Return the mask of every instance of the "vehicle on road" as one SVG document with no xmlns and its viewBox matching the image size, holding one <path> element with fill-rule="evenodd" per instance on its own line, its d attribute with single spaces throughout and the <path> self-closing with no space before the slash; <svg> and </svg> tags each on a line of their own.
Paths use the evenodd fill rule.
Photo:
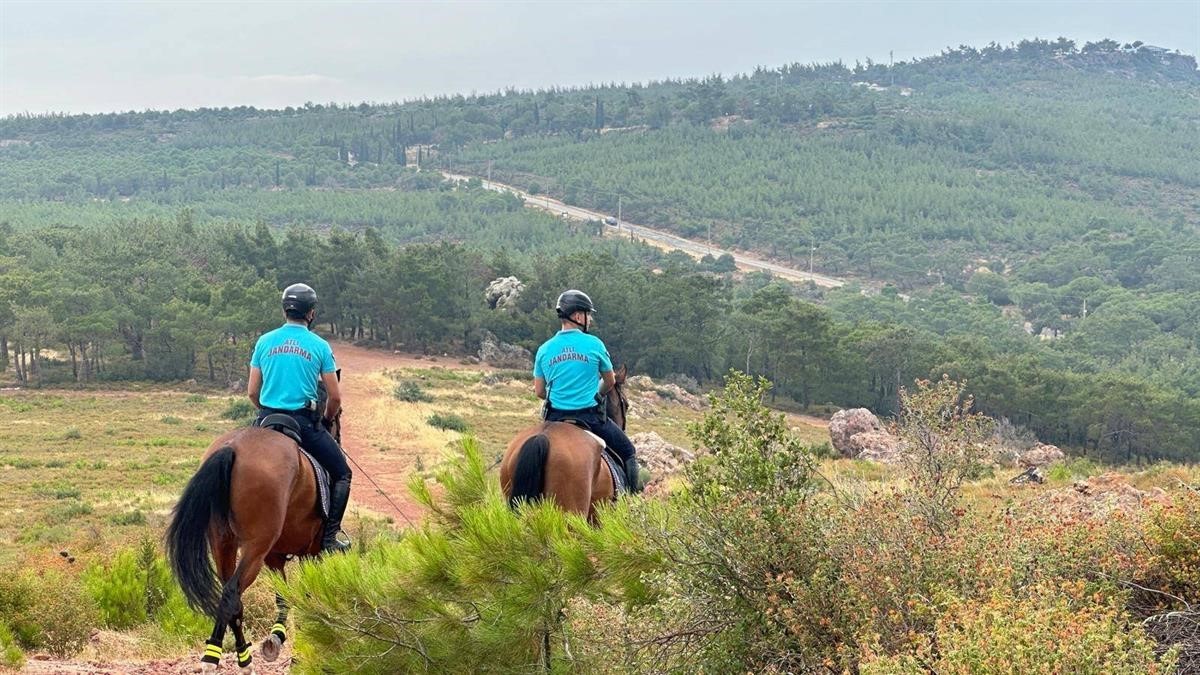
<svg viewBox="0 0 1200 675">
<path fill-rule="evenodd" d="M 603 221 L 606 225 L 615 226 L 617 225 L 617 221 L 615 217 L 606 216 Z"/>
</svg>

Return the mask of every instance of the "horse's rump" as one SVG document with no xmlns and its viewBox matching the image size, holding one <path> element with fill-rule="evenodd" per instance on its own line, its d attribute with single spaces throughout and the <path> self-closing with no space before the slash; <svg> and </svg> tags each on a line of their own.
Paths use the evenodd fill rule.
<svg viewBox="0 0 1200 675">
<path fill-rule="evenodd" d="M 548 422 L 531 427 L 519 433 L 509 445 L 501 464 L 500 475 L 502 488 L 512 505 L 522 499 L 529 500 L 547 496 L 565 510 L 589 516 L 593 515 L 595 502 L 611 499 L 614 493 L 611 477 L 601 461 L 603 442 L 592 433 L 568 423 Z"/>
</svg>

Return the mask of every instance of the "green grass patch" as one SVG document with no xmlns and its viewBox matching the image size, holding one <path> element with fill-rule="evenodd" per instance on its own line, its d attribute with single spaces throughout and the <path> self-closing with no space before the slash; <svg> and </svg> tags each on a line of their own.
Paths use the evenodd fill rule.
<svg viewBox="0 0 1200 675">
<path fill-rule="evenodd" d="M 117 514 L 115 514 L 109 517 L 109 522 L 118 526 L 138 526 L 145 525 L 147 521 L 145 514 L 140 510 L 135 510 Z"/>
<path fill-rule="evenodd" d="M 83 516 L 93 514 L 93 507 L 88 503 L 75 499 L 70 499 L 59 502 L 51 506 L 46 512 L 46 519 L 51 524 L 62 523 Z"/>
<path fill-rule="evenodd" d="M 31 469 L 41 467 L 43 463 L 38 460 L 21 457 L 12 457 L 4 460 L 5 464 L 17 469 Z"/>
<path fill-rule="evenodd" d="M 207 397 L 201 394 L 191 394 L 184 398 L 184 403 L 195 404 L 201 404 L 207 402 Z"/>
<path fill-rule="evenodd" d="M 230 401 L 227 406 L 220 415 L 222 419 L 233 420 L 241 420 L 255 414 L 256 410 L 250 401 L 243 399 L 235 399 Z"/>
<path fill-rule="evenodd" d="M 399 401 L 412 403 L 423 402 L 431 402 L 435 399 L 424 390 L 418 382 L 409 380 L 400 383 L 395 386 L 393 390 L 393 397 Z"/>
<path fill-rule="evenodd" d="M 71 440 L 77 440 L 82 438 L 82 432 L 78 428 L 74 427 L 68 427 L 64 433 L 64 439 Z"/>
<path fill-rule="evenodd" d="M 427 418 L 427 423 L 431 426 L 444 430 L 456 431 L 461 433 L 466 432 L 470 428 L 468 423 L 462 416 L 452 413 L 434 413 Z"/>
<path fill-rule="evenodd" d="M 173 425 L 180 425 L 183 421 L 181 418 L 174 416 L 169 415 L 162 417 L 160 421 L 164 424 Z"/>
<path fill-rule="evenodd" d="M 17 538 L 18 543 L 33 544 L 59 544 L 69 541 L 74 532 L 73 528 L 64 524 L 50 525 L 38 523 L 23 530 Z"/>
<path fill-rule="evenodd" d="M 45 497 L 57 499 L 75 499 L 79 498 L 81 494 L 80 489 L 72 484 L 62 481 L 57 481 L 50 483 L 39 483 L 34 485 L 34 494 L 41 497 Z"/>
</svg>

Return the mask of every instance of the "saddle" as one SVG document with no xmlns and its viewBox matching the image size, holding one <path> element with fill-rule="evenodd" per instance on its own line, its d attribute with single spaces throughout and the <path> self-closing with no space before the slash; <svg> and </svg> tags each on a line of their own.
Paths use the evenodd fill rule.
<svg viewBox="0 0 1200 675">
<path fill-rule="evenodd" d="M 317 487 L 317 498 L 315 507 L 323 518 L 328 518 L 330 503 L 330 481 L 328 472 L 321 466 L 319 462 L 302 447 L 299 425 L 292 416 L 280 413 L 274 413 L 266 416 L 255 425 L 259 427 L 272 430 L 287 436 L 295 442 L 301 455 L 308 460 L 314 471 Z"/>
<path fill-rule="evenodd" d="M 603 448 L 602 459 L 607 467 L 612 478 L 614 486 L 614 499 L 622 494 L 630 492 L 624 461 L 605 443 L 603 439 L 589 429 L 582 421 L 568 418 L 557 421 L 578 427 L 595 439 Z"/>
</svg>

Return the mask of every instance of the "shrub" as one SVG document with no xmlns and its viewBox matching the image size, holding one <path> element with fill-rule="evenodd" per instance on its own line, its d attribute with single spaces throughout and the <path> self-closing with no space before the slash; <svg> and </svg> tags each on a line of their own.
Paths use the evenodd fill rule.
<svg viewBox="0 0 1200 675">
<path fill-rule="evenodd" d="M 0 664 L 12 669 L 17 670 L 21 668 L 25 662 L 25 657 L 10 628 L 4 623 L 0 623 Z"/>
<path fill-rule="evenodd" d="M 28 570 L 21 570 L 0 575 L 0 625 L 4 626 L 19 645 L 30 650 L 43 650 L 59 657 L 66 657 L 75 653 L 86 644 L 96 620 L 95 608 L 88 600 L 77 578 L 52 570 L 35 573 Z M 0 646 L 6 659 L 13 655 L 0 638 Z"/>
<path fill-rule="evenodd" d="M 78 498 L 81 493 L 79 489 L 73 485 L 64 481 L 59 481 L 52 483 L 40 483 L 34 485 L 34 493 L 39 496 L 57 499 L 65 499 Z"/>
<path fill-rule="evenodd" d="M 64 439 L 71 440 L 77 440 L 82 438 L 81 431 L 76 427 L 68 427 L 64 433 Z"/>
<path fill-rule="evenodd" d="M 182 419 L 178 417 L 174 416 L 163 416 L 160 421 L 164 424 L 173 425 L 178 425 L 182 423 Z"/>
<path fill-rule="evenodd" d="M 147 522 L 145 515 L 141 510 L 135 510 L 110 516 L 109 520 L 112 524 L 120 526 L 145 525 Z"/>
<path fill-rule="evenodd" d="M 83 574 L 85 588 L 99 609 L 102 622 L 107 627 L 118 629 L 128 628 L 146 622 L 165 603 L 168 596 L 176 587 L 166 562 L 150 539 L 146 539 L 137 550 L 127 549 L 117 554 L 108 565 L 97 565 L 90 568 Z"/>
<path fill-rule="evenodd" d="M 533 672 L 542 670 L 600 672 L 612 659 L 587 663 L 586 644 L 572 641 L 565 617 L 572 599 L 615 597 L 635 603 L 642 576 L 661 563 L 654 556 L 644 557 L 624 506 L 609 511 L 597 529 L 545 502 L 510 510 L 474 441 L 468 437 L 461 442 L 462 455 L 438 474 L 438 498 L 424 481 L 414 481 L 414 492 L 433 514 L 432 522 L 397 539 L 385 536 L 355 554 L 302 562 L 284 582 L 276 577 L 276 588 L 295 610 L 297 658 L 309 672 Z"/>
<path fill-rule="evenodd" d="M 972 412 L 973 400 L 964 396 L 965 383 L 956 382 L 944 376 L 939 382 L 918 381 L 916 391 L 900 390 L 900 409 L 895 430 L 904 446 L 903 461 L 911 487 L 909 495 L 926 526 L 940 533 L 945 533 L 956 516 L 960 488 L 967 480 L 980 477 L 986 464 L 987 450 L 984 442 L 993 432 L 993 421 L 983 415 Z"/>
<path fill-rule="evenodd" d="M 396 385 L 393 390 L 393 396 L 398 400 L 411 403 L 422 402 L 433 402 L 433 397 L 424 391 L 420 384 L 414 381 L 406 381 Z"/>
<path fill-rule="evenodd" d="M 427 423 L 431 426 L 444 430 L 454 431 L 464 433 L 469 430 L 469 425 L 465 419 L 459 415 L 452 413 L 435 413 L 427 418 Z"/>
<path fill-rule="evenodd" d="M 220 415 L 222 419 L 233 420 L 242 420 L 252 416 L 257 412 L 250 401 L 240 398 L 231 400 L 227 406 Z"/>
<path fill-rule="evenodd" d="M 1171 672 L 1174 656 L 1168 653 L 1161 663 L 1156 659 L 1154 643 L 1139 626 L 1131 625 L 1120 607 L 1113 601 L 1093 601 L 1090 595 L 1082 592 L 1082 584 L 1072 584 L 1065 587 L 1041 586 L 1024 589 L 1023 594 L 997 593 L 983 601 L 954 599 L 938 621 L 935 636 L 913 653 L 884 656 L 866 655 L 861 672 L 865 675 L 903 673 L 1062 673 L 1147 674 Z"/>
<path fill-rule="evenodd" d="M 60 523 L 85 515 L 91 514 L 94 511 L 91 505 L 77 499 L 69 499 L 54 504 L 47 510 L 47 518 L 51 524 Z"/>
<path fill-rule="evenodd" d="M 207 397 L 201 394 L 191 394 L 186 396 L 184 400 L 185 403 L 194 404 L 199 404 L 207 402 Z"/>
</svg>

